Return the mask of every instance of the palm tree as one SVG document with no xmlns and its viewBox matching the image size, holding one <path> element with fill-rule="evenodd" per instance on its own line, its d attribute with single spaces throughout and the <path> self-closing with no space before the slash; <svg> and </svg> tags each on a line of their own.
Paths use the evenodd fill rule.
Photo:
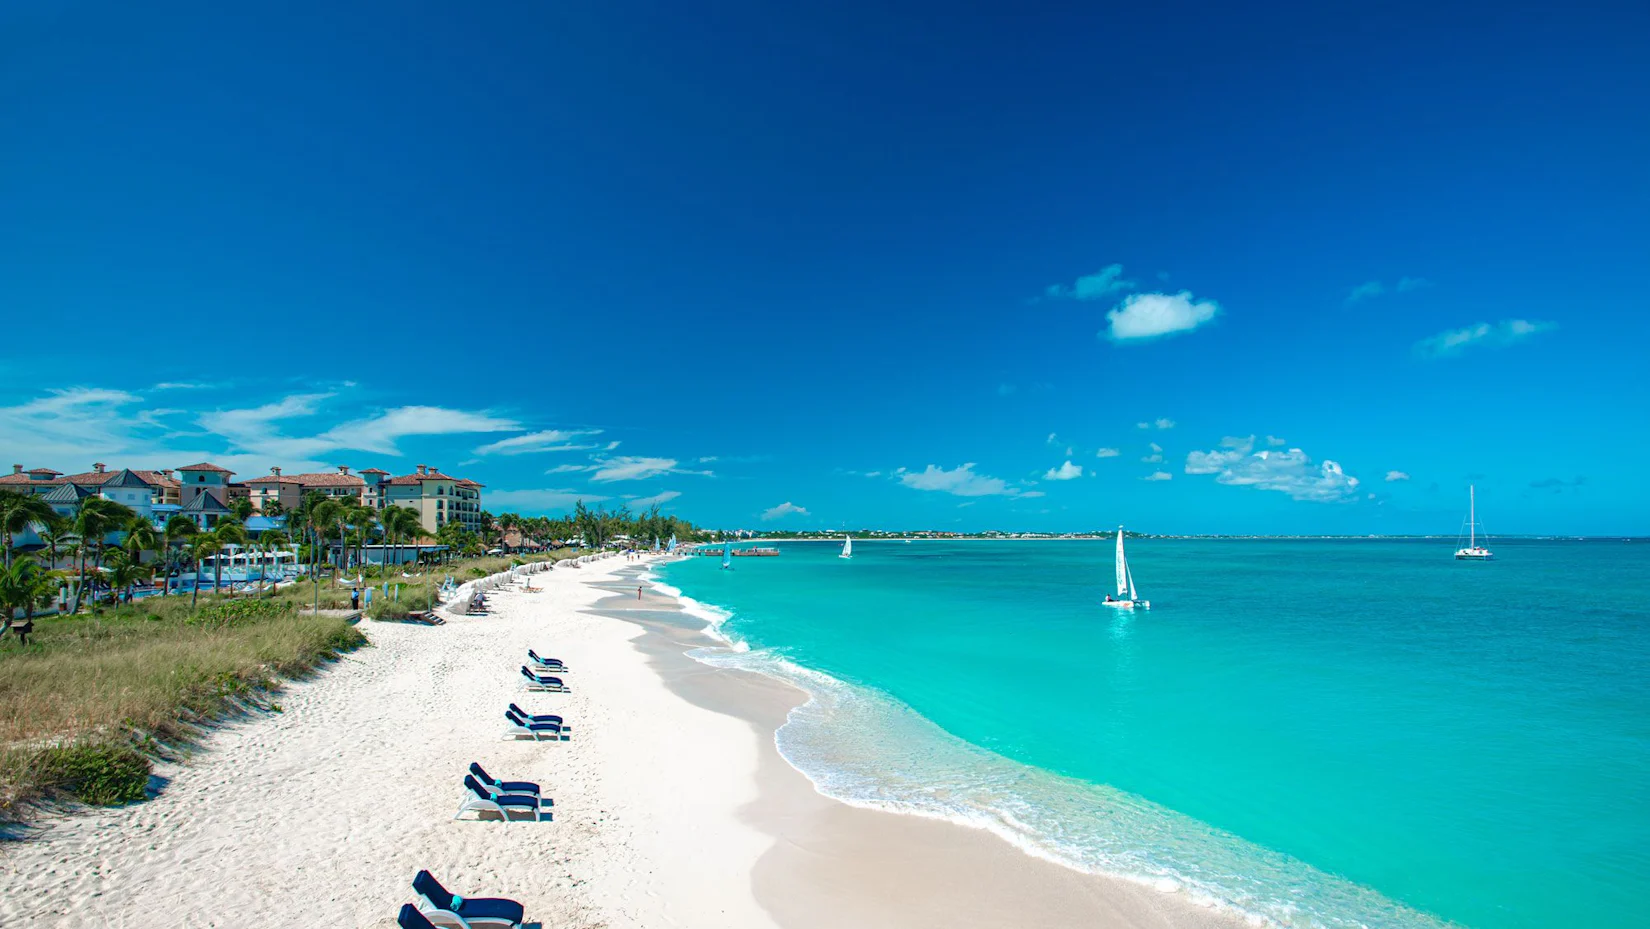
<svg viewBox="0 0 1650 929">
<path fill-rule="evenodd" d="M 309 509 L 310 525 L 314 533 L 315 549 L 312 560 L 316 570 L 315 581 L 318 586 L 318 568 L 324 554 L 323 550 L 332 530 L 343 524 L 341 507 L 334 501 L 329 499 L 323 499 Z M 336 585 L 337 577 L 335 572 L 332 585 Z"/>
<path fill-rule="evenodd" d="M 228 508 L 233 516 L 243 523 L 253 515 L 255 510 L 250 498 L 242 497 L 229 503 Z"/>
<path fill-rule="evenodd" d="M 290 544 L 288 537 L 282 532 L 278 530 L 268 530 L 260 535 L 257 542 L 260 551 L 266 558 L 270 553 L 281 550 Z M 259 592 L 262 595 L 264 583 L 264 571 L 260 569 Z"/>
<path fill-rule="evenodd" d="M 131 553 L 123 548 L 115 548 L 109 554 L 109 581 L 112 593 L 123 592 L 128 603 L 132 598 L 133 589 L 137 583 L 149 577 L 153 570 L 139 561 L 140 553 Z"/>
<path fill-rule="evenodd" d="M 168 573 L 177 553 L 176 549 L 180 548 L 199 531 L 194 522 L 188 518 L 180 515 L 174 515 L 168 521 L 163 531 L 164 544 L 166 551 L 165 565 Z M 163 582 L 162 589 L 163 596 L 165 595 L 167 584 Z"/>
<path fill-rule="evenodd" d="M 158 555 L 162 546 L 160 534 L 156 530 L 152 521 L 141 515 L 137 515 L 127 528 L 127 533 L 122 545 L 135 564 L 141 564 L 141 554 L 145 551 L 155 551 Z"/>
<path fill-rule="evenodd" d="M 222 549 L 232 546 L 244 546 L 249 539 L 243 525 L 237 521 L 230 519 L 219 520 L 210 532 Z M 214 561 L 214 588 L 215 592 L 221 585 L 221 572 L 222 564 L 221 558 Z"/>
<path fill-rule="evenodd" d="M 203 562 L 220 552 L 221 544 L 212 532 L 196 533 L 189 541 L 189 555 L 194 567 L 195 580 L 192 586 L 191 609 L 196 608 Z"/>
<path fill-rule="evenodd" d="M 399 565 L 399 543 L 416 537 L 422 533 L 423 528 L 422 521 L 417 511 L 404 507 L 386 507 L 382 518 L 386 533 L 395 543 L 394 559 Z"/>
<path fill-rule="evenodd" d="M 4 621 L 9 621 L 18 609 L 23 610 L 25 616 L 31 615 L 36 605 L 46 602 L 51 598 L 55 588 L 55 581 L 50 572 L 43 568 L 29 555 L 19 555 L 10 564 L 0 571 L 0 608 L 4 609 Z"/>
<path fill-rule="evenodd" d="M 349 522 L 356 528 L 357 556 L 357 565 L 364 567 L 366 559 L 364 550 L 372 532 L 377 528 L 378 518 L 378 511 L 373 507 L 362 505 L 356 505 L 349 508 L 348 513 Z"/>
<path fill-rule="evenodd" d="M 26 531 L 31 524 L 49 524 L 57 518 L 50 505 L 35 494 L 22 494 L 7 490 L 0 490 L 0 535 L 4 535 L 4 564 L 8 567 L 13 561 L 13 535 Z"/>
<path fill-rule="evenodd" d="M 101 565 L 108 535 L 129 524 L 136 514 L 128 507 L 106 498 L 94 496 L 82 500 L 78 506 L 73 521 L 73 532 L 80 537 L 79 582 L 70 613 L 77 612 L 86 586 L 87 566 L 87 554 L 94 554 L 93 567 Z"/>
<path fill-rule="evenodd" d="M 52 521 L 39 527 L 36 532 L 43 544 L 49 559 L 46 565 L 47 569 L 54 569 L 60 551 L 70 551 L 77 538 L 70 529 L 67 520 L 57 516 Z"/>
</svg>

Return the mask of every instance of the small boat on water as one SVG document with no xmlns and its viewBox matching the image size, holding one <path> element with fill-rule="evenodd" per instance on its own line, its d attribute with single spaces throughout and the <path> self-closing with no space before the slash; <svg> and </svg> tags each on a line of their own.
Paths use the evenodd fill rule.
<svg viewBox="0 0 1650 929">
<path fill-rule="evenodd" d="M 1477 543 L 1477 530 L 1478 526 L 1475 513 L 1475 488 L 1469 484 L 1469 517 L 1468 522 L 1469 538 L 1467 546 L 1456 551 L 1454 556 L 1456 560 L 1486 561 L 1494 559 L 1493 553 Z"/>
<path fill-rule="evenodd" d="M 731 558 L 732 556 L 731 543 L 724 542 L 723 557 L 721 568 L 725 570 L 732 570 Z"/>
<path fill-rule="evenodd" d="M 1123 529 L 1120 525 L 1116 538 L 1115 564 L 1117 592 L 1115 597 L 1110 595 L 1102 602 L 1104 606 L 1121 609 L 1150 609 L 1150 601 L 1139 598 L 1125 554 Z"/>
<path fill-rule="evenodd" d="M 852 558 L 852 542 L 851 537 L 845 534 L 843 542 L 843 546 L 839 558 L 845 559 Z"/>
</svg>

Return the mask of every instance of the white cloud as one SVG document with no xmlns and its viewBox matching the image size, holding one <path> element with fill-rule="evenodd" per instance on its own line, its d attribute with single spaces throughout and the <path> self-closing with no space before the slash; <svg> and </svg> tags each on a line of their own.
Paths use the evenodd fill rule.
<svg viewBox="0 0 1650 929">
<path fill-rule="evenodd" d="M 1103 447 L 1097 450 L 1096 458 L 1110 458 L 1117 457 L 1121 454 L 1119 448 Z"/>
<path fill-rule="evenodd" d="M 1340 465 L 1329 459 L 1317 465 L 1300 449 L 1254 451 L 1255 436 L 1222 438 L 1219 448 L 1209 451 L 1193 451 L 1188 456 L 1185 468 L 1186 474 L 1214 474 L 1218 483 L 1279 491 L 1301 501 L 1331 502 L 1348 500 L 1357 496 L 1358 479 L 1344 473 Z"/>
<path fill-rule="evenodd" d="M 678 463 L 677 459 L 628 456 L 601 460 L 591 480 L 598 482 L 645 479 L 668 473 L 673 473 Z"/>
<path fill-rule="evenodd" d="M 509 431 L 522 428 L 518 422 L 484 413 L 430 406 L 406 406 L 387 410 L 373 416 L 337 425 L 324 433 L 317 439 L 330 442 L 334 448 L 359 450 L 399 456 L 396 440 L 407 436 L 451 435 Z"/>
<path fill-rule="evenodd" d="M 496 512 L 507 510 L 524 510 L 530 513 L 554 512 L 571 509 L 576 502 L 581 500 L 587 504 L 597 504 L 611 499 L 610 497 L 559 489 L 523 489 L 511 490 L 487 491 L 484 498 L 487 507 Z"/>
<path fill-rule="evenodd" d="M 1141 461 L 1147 463 L 1157 463 L 1163 461 L 1163 450 L 1161 446 L 1154 442 L 1149 444 L 1151 454 L 1142 457 Z"/>
<path fill-rule="evenodd" d="M 1396 470 L 1390 470 L 1386 473 L 1385 482 L 1392 482 L 1409 481 L 1412 477 L 1407 473 Z"/>
<path fill-rule="evenodd" d="M 1486 322 L 1439 333 L 1415 343 L 1414 350 L 1419 357 L 1436 359 L 1455 356 L 1472 347 L 1503 347 L 1518 343 L 1537 334 L 1556 329 L 1558 324 L 1547 322 L 1535 322 L 1519 319 L 1514 319 L 1491 323 Z"/>
<path fill-rule="evenodd" d="M 1212 300 L 1196 301 L 1188 290 L 1177 294 L 1147 293 L 1131 295 L 1106 315 L 1109 323 L 1105 336 L 1115 342 L 1144 340 L 1191 331 L 1213 320 L 1220 312 L 1220 306 Z"/>
<path fill-rule="evenodd" d="M 761 515 L 761 520 L 770 521 L 792 515 L 809 515 L 809 511 L 805 508 L 788 501 L 766 509 Z"/>
<path fill-rule="evenodd" d="M 896 472 L 902 485 L 918 490 L 943 492 L 965 497 L 992 496 L 1029 496 L 1042 494 L 1033 492 L 1023 492 L 1001 479 L 977 473 L 973 469 L 975 463 L 967 463 L 948 471 L 930 463 L 923 472 L 912 472 L 902 468 Z"/>
<path fill-rule="evenodd" d="M 631 505 L 641 508 L 647 508 L 657 504 L 661 505 L 680 497 L 681 493 L 677 491 L 663 491 L 650 496 L 637 498 L 630 501 Z"/>
<path fill-rule="evenodd" d="M 1142 480 L 1150 482 L 1159 482 L 1172 480 L 1173 475 L 1164 471 L 1156 471 L 1142 478 Z"/>
<path fill-rule="evenodd" d="M 533 453 L 592 449 L 593 445 L 572 445 L 567 443 L 580 437 L 599 434 L 601 430 L 543 430 L 503 439 L 477 448 L 473 452 L 478 455 L 501 454 L 506 456 Z"/>
<path fill-rule="evenodd" d="M 1061 444 L 1056 433 L 1052 432 L 1048 435 L 1046 442 L 1049 445 L 1056 445 Z"/>
<path fill-rule="evenodd" d="M 1045 289 L 1045 296 L 1051 299 L 1071 299 L 1086 301 L 1103 299 L 1114 293 L 1130 290 L 1136 285 L 1134 281 L 1122 279 L 1123 267 L 1119 264 L 1112 264 L 1091 275 L 1080 277 L 1071 285 L 1051 285 Z"/>
<path fill-rule="evenodd" d="M 1083 467 L 1068 460 L 1057 468 L 1050 468 L 1043 476 L 1043 480 L 1060 481 L 1071 480 L 1082 476 L 1084 472 Z"/>
<path fill-rule="evenodd" d="M 1154 421 L 1149 422 L 1143 421 L 1136 424 L 1138 429 L 1145 430 L 1164 430 L 1173 429 L 1176 424 L 1174 420 L 1167 418 L 1159 418 Z"/>
<path fill-rule="evenodd" d="M 1285 439 L 1270 435 L 1266 435 L 1265 440 L 1270 447 L 1280 447 L 1287 444 Z"/>
<path fill-rule="evenodd" d="M 586 465 L 564 464 L 549 469 L 544 472 L 547 474 L 554 474 L 593 471 L 597 469 L 598 465 Z"/>
<path fill-rule="evenodd" d="M 1349 305 L 1365 299 L 1379 296 L 1385 293 L 1385 286 L 1379 280 L 1372 280 L 1353 287 L 1344 301 Z"/>
</svg>

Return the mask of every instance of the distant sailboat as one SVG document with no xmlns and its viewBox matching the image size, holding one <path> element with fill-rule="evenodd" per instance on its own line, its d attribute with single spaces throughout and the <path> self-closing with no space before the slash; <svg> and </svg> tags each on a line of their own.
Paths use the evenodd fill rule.
<svg viewBox="0 0 1650 929">
<path fill-rule="evenodd" d="M 670 554 L 675 554 L 677 547 L 677 538 L 675 534 L 673 534 L 669 542 L 667 552 Z"/>
<path fill-rule="evenodd" d="M 1125 555 L 1123 530 L 1120 525 L 1116 538 L 1115 567 L 1117 593 L 1115 597 L 1108 596 L 1102 605 L 1123 609 L 1150 609 L 1150 601 L 1139 599 Z"/>
<path fill-rule="evenodd" d="M 1473 485 L 1469 485 L 1469 542 L 1468 546 L 1457 550 L 1454 557 L 1458 560 L 1476 560 L 1485 561 L 1494 559 L 1493 553 L 1478 544 L 1476 537 L 1477 525 L 1475 511 L 1475 489 Z"/>
<path fill-rule="evenodd" d="M 722 569 L 731 569 L 731 542 L 724 541 L 724 547 L 722 565 Z"/>
<path fill-rule="evenodd" d="M 843 546 L 839 558 L 852 558 L 852 538 L 845 534 L 843 542 Z"/>
</svg>

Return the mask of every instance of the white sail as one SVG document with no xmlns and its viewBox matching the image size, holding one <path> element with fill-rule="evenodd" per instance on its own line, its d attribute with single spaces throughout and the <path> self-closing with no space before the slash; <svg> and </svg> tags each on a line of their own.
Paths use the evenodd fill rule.
<svg viewBox="0 0 1650 929">
<path fill-rule="evenodd" d="M 843 546 L 841 553 L 841 557 L 851 557 L 852 553 L 852 542 L 851 537 L 845 535 Z"/>
<path fill-rule="evenodd" d="M 1138 598 L 1132 575 L 1132 570 L 1127 570 L 1126 573 L 1128 585 L 1127 594 L 1127 598 L 1131 601 L 1137 600 Z"/>
<path fill-rule="evenodd" d="M 726 542 L 725 541 L 724 547 L 722 567 L 727 568 L 731 567 L 731 544 Z"/>
<path fill-rule="evenodd" d="M 1128 569 L 1124 551 L 1124 544 L 1123 531 L 1120 527 L 1117 534 L 1116 543 L 1115 566 L 1117 594 L 1118 598 L 1132 598 L 1132 593 L 1130 589 Z"/>
</svg>

